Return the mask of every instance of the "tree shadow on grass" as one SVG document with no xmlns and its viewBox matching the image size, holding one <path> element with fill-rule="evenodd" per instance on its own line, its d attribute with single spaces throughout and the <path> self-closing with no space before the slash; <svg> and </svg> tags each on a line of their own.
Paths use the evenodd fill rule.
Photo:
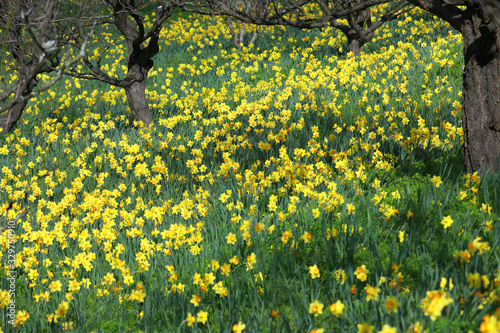
<svg viewBox="0 0 500 333">
<path fill-rule="evenodd" d="M 400 177 L 411 176 L 417 173 L 424 175 L 440 175 L 442 171 L 446 168 L 450 175 L 456 177 L 461 175 L 465 172 L 463 155 L 461 149 L 455 149 L 451 151 L 444 151 L 440 149 L 425 150 L 423 149 L 415 149 L 411 155 L 407 155 L 405 159 L 401 159 L 395 166 L 396 171 L 395 176 Z"/>
</svg>

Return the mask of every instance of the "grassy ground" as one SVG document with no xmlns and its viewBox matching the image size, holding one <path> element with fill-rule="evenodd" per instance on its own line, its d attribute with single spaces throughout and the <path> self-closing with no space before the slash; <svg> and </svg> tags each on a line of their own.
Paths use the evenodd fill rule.
<svg viewBox="0 0 500 333">
<path fill-rule="evenodd" d="M 249 332 L 357 332 L 423 332 L 484 332 L 499 319 L 499 246 L 500 176 L 464 175 L 461 151 L 461 73 L 463 65 L 460 36 L 445 24 L 417 11 L 381 29 L 359 58 L 348 54 L 342 35 L 331 29 L 304 31 L 280 27 L 264 27 L 255 44 L 235 51 L 223 20 L 176 13 L 162 33 L 162 45 L 149 78 L 148 94 L 155 126 L 147 130 L 133 123 L 123 91 L 100 83 L 67 79 L 31 103 L 14 133 L 0 140 L 1 175 L 0 212 L 4 215 L 10 201 L 16 201 L 8 216 L 13 217 L 29 205 L 29 214 L 1 236 L 2 255 L 0 273 L 3 331 L 181 331 L 228 332 L 244 328 Z M 123 76 L 125 47 L 116 42 L 104 58 L 110 73 Z M 9 301 L 15 300 L 15 329 L 9 322 Z M 27 205 L 23 202 L 25 186 L 31 182 Z M 9 253 L 8 238 L 12 233 L 13 244 Z M 103 47 L 100 40 L 89 49 Z"/>
</svg>

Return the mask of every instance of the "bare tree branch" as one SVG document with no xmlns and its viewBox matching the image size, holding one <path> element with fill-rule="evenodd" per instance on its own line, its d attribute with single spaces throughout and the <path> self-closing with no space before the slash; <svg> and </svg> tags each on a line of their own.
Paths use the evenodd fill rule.
<svg viewBox="0 0 500 333">
<path fill-rule="evenodd" d="M 88 38 L 86 34 L 82 39 L 85 43 L 77 50 L 76 56 L 70 56 L 68 47 L 76 32 L 74 25 L 90 27 L 93 31 L 96 21 L 90 22 L 86 19 L 93 16 L 87 14 L 94 9 L 86 2 L 75 9 L 74 6 L 58 0 L 5 0 L 0 2 L 0 57 L 6 57 L 2 62 L 14 64 L 6 67 L 0 67 L 1 71 L 5 70 L 17 72 L 17 78 L 10 84 L 5 79 L 1 80 L 2 90 L 0 94 L 0 134 L 5 134 L 12 130 L 20 117 L 29 100 L 50 88 L 59 79 L 67 68 L 75 65 L 83 55 Z M 38 86 L 38 78 L 40 74 L 56 72 L 50 81 L 42 86 Z M 10 73 L 0 73 L 0 78 L 9 77 Z M 79 15 L 85 19 L 78 19 Z"/>
<path fill-rule="evenodd" d="M 455 29 L 459 31 L 464 18 L 467 12 L 462 10 L 457 6 L 463 5 L 463 2 L 459 3 L 454 3 L 446 1 L 440 0 L 407 0 L 411 3 L 427 11 L 432 13 L 437 16 L 446 21 Z"/>
<path fill-rule="evenodd" d="M 36 90 L 27 94 L 23 94 L 30 82 L 36 78 L 41 72 L 52 71 L 51 67 L 45 62 L 45 59 L 55 55 L 56 52 L 59 52 L 59 48 L 50 49 L 46 46 L 39 45 L 42 49 L 43 53 L 38 64 L 33 68 L 24 80 L 19 80 L 17 87 L 13 87 L 9 90 L 3 93 L 0 97 L 0 102 L 3 103 L 0 107 L 0 115 L 7 112 L 10 109 L 16 104 L 26 101 L 39 95 L 43 92 L 49 89 L 66 73 L 68 68 L 70 68 L 82 59 L 83 59 L 88 40 L 93 33 L 94 27 L 93 27 L 85 39 L 81 47 L 77 56 L 70 60 L 63 61 L 59 68 L 57 68 L 57 73 L 51 80 Z M 33 32 L 31 35 L 37 44 L 42 44 L 36 38 Z M 15 92 L 15 97 L 7 102 L 5 101 Z M 64 58 L 69 59 L 69 48 Z"/>
<path fill-rule="evenodd" d="M 373 37 L 374 31 L 382 26 L 385 22 L 396 19 L 402 14 L 410 10 L 412 6 L 405 0 L 339 0 L 335 1 L 323 0 L 196 0 L 190 1 L 172 0 L 185 11 L 214 15 L 228 16 L 247 24 L 268 25 L 280 25 L 291 26 L 303 29 L 323 28 L 329 25 L 340 30 L 347 36 L 350 50 L 355 54 L 359 53 L 365 43 L 369 42 Z M 385 9 L 383 14 L 372 17 L 370 11 L 371 7 L 388 3 L 392 4 Z M 305 15 L 305 5 L 317 4 L 317 15 Z M 238 40 L 233 27 L 231 31 L 232 21 L 228 20 L 228 23 L 233 41 L 238 45 L 242 41 L 241 34 Z M 339 19 L 347 19 L 347 24 L 341 23 Z"/>
<path fill-rule="evenodd" d="M 365 1 L 353 0 L 331 3 L 336 4 L 333 8 L 329 6 L 327 1 L 319 0 L 315 1 L 309 0 L 286 1 L 286 5 L 280 6 L 274 1 L 270 3 L 265 0 L 256 0 L 244 2 L 244 5 L 238 6 L 240 2 L 236 2 L 229 0 L 200 0 L 193 2 L 178 0 L 173 1 L 184 10 L 190 12 L 194 12 L 206 15 L 227 15 L 246 23 L 261 25 L 283 25 L 292 26 L 304 29 L 322 28 L 335 20 L 346 17 L 377 5 L 391 2 L 391 0 L 367 0 Z M 300 10 L 303 6 L 317 2 L 322 13 L 313 19 L 301 19 L 299 14 L 295 20 L 284 16 Z M 257 13 L 254 8 L 263 7 L 264 5 L 267 10 L 270 4 L 273 8 L 273 13 L 261 11 Z"/>
</svg>

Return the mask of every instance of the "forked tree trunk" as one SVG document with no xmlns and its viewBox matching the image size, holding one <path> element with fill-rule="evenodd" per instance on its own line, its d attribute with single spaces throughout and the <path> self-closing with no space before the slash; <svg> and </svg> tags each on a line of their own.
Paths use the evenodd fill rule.
<svg viewBox="0 0 500 333">
<path fill-rule="evenodd" d="M 352 52 L 354 56 L 359 56 L 362 51 L 363 53 L 364 45 L 373 39 L 374 33 L 370 28 L 372 28 L 371 11 L 369 7 L 367 9 L 351 14 L 348 18 L 349 25 L 344 25 L 343 27 L 339 27 L 341 31 L 345 34 L 348 40 L 348 49 Z"/>
<path fill-rule="evenodd" d="M 146 87 L 148 72 L 153 67 L 154 63 L 152 59 L 159 51 L 159 37 L 163 23 L 173 14 L 174 6 L 169 3 L 166 7 L 162 6 L 157 7 L 155 21 L 149 31 L 145 31 L 145 23 L 139 12 L 140 5 L 131 0 L 106 0 L 105 2 L 112 8 L 115 18 L 114 22 L 116 26 L 126 39 L 128 51 L 128 70 L 124 79 L 116 85 L 124 88 L 131 111 L 136 121 L 142 122 L 148 127 L 153 121 L 150 112 L 146 95 Z"/>
<path fill-rule="evenodd" d="M 463 89 L 462 119 L 464 134 L 464 143 L 463 150 L 466 172 L 471 173 L 478 170 L 482 173 L 487 171 L 494 172 L 500 171 L 500 76 L 500 28 L 494 23 L 485 24 L 484 20 L 474 14 L 463 22 L 461 32 L 463 38 L 464 56 Z"/>
<path fill-rule="evenodd" d="M 126 92 L 127 100 L 131 109 L 131 111 L 136 121 L 141 121 L 148 127 L 153 121 L 149 108 L 146 92 L 147 76 L 150 68 L 146 67 L 141 67 L 138 63 L 128 69 L 127 79 L 134 79 L 132 84 L 124 88 Z"/>
</svg>

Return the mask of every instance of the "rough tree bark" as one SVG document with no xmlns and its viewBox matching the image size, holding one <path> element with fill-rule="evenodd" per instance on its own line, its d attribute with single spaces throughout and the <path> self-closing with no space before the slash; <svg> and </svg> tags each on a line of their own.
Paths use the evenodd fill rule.
<svg viewBox="0 0 500 333">
<path fill-rule="evenodd" d="M 492 16 L 486 15 L 492 10 L 491 6 L 474 1 L 466 1 L 458 5 L 466 6 L 461 10 L 457 5 L 439 0 L 409 0 L 414 4 L 448 22 L 455 29 L 461 33 L 463 40 L 464 63 L 463 80 L 462 124 L 464 135 L 463 153 L 465 164 L 465 171 L 470 174 L 478 170 L 482 175 L 488 171 L 492 173 L 500 171 L 500 32 L 500 26 L 498 20 L 494 20 Z"/>
<path fill-rule="evenodd" d="M 469 17 L 464 20 L 461 29 L 463 39 L 464 59 L 463 89 L 462 119 L 464 134 L 464 155 L 466 172 L 473 172 L 479 170 L 485 172 L 489 167 L 493 173 L 500 170 L 500 52 L 500 30 L 498 25 L 484 18 L 480 18 L 476 13 L 472 13 Z"/>
<path fill-rule="evenodd" d="M 348 45 L 349 51 L 350 51 L 356 56 L 360 55 L 363 52 L 364 46 L 368 41 L 365 41 L 361 39 L 356 38 L 356 36 L 347 36 L 348 40 Z"/>
<path fill-rule="evenodd" d="M 143 122 L 145 125 L 149 126 L 153 121 L 149 108 L 148 101 L 146 95 L 147 75 L 150 69 L 151 68 L 134 65 L 128 69 L 127 76 L 132 82 L 130 85 L 124 87 L 130 108 L 135 120 Z"/>
<path fill-rule="evenodd" d="M 23 98 L 20 100 L 15 102 L 5 113 L 0 116 L 0 136 L 9 133 L 14 129 L 22 114 L 28 102 L 28 98 Z M 19 65 L 18 74 L 18 81 L 20 82 L 29 79 L 30 74 L 34 74 L 35 77 L 40 73 L 48 71 L 46 66 L 39 68 L 35 67 L 32 60 L 27 65 L 24 61 L 24 56 L 17 54 L 16 50 L 12 49 L 12 53 L 17 60 Z M 19 87 L 15 97 L 29 96 L 32 93 L 38 82 L 34 77 L 26 84 L 25 89 Z"/>
<path fill-rule="evenodd" d="M 343 29 L 339 29 L 347 36 L 348 42 L 348 46 L 349 50 L 354 54 L 352 55 L 358 56 L 363 50 L 365 44 L 371 41 L 374 35 L 374 30 L 372 30 L 372 25 L 371 12 L 370 7 L 366 9 L 352 14 L 348 18 L 349 26 Z M 360 28 L 356 29 L 354 27 L 355 25 Z"/>
<path fill-rule="evenodd" d="M 0 135 L 4 135 L 11 132 L 15 127 L 15 126 L 21 117 L 23 112 L 27 105 L 28 100 L 24 100 L 20 102 L 16 102 L 4 115 L 0 116 Z M 33 90 L 36 85 L 37 81 L 32 79 L 32 83 L 29 84 L 29 88 L 24 91 L 23 95 L 29 95 Z"/>
</svg>

